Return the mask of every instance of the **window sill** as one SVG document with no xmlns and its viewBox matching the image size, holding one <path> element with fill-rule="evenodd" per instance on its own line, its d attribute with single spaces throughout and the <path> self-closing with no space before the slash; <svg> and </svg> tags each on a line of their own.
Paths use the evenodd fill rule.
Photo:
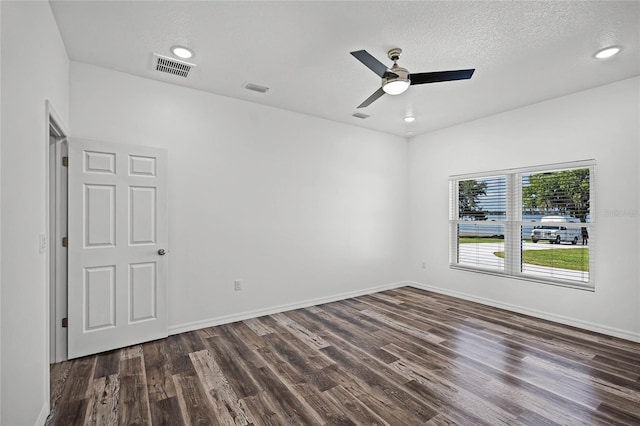
<svg viewBox="0 0 640 426">
<path fill-rule="evenodd" d="M 548 279 L 522 274 L 515 275 L 506 273 L 501 271 L 475 267 L 458 265 L 459 264 L 450 264 L 450 269 L 460 270 L 469 272 L 480 273 L 488 275 L 492 275 L 522 281 L 528 281 L 543 284 L 569 288 L 586 291 L 595 292 L 595 287 L 593 283 L 584 284 L 580 284 L 572 281 Z"/>
</svg>

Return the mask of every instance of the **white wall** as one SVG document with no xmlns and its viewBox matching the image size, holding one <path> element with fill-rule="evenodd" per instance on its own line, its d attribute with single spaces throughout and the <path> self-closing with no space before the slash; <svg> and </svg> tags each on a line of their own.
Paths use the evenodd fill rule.
<svg viewBox="0 0 640 426">
<path fill-rule="evenodd" d="M 640 294 L 639 251 L 640 181 L 639 130 L 640 78 L 633 78 L 575 94 L 526 107 L 418 137 L 409 143 L 411 219 L 411 251 L 410 274 L 412 281 L 446 292 L 548 318 L 634 339 L 640 340 Z M 590 243 L 596 262 L 595 269 L 596 291 L 592 292 L 450 269 L 448 265 L 448 176 L 452 175 L 569 161 L 595 158 L 596 223 Z M 427 262 L 427 269 L 420 268 L 423 260 Z"/>
<path fill-rule="evenodd" d="M 0 263 L 0 422 L 2 418 L 2 388 L 1 384 L 2 382 L 2 330 L 1 320 L 2 316 L 1 312 L 2 300 L 1 294 L 2 284 L 2 275 L 1 260 Z M 2 171 L 1 162 L 2 164 L 1 158 L 2 126 L 1 104 L 0 106 L 0 260 L 2 259 L 1 246 L 1 237 L 2 233 L 1 230 L 1 210 L 2 203 L 1 190 L 1 169 Z M 2 56 L 0 53 L 0 99 L 2 99 Z M 2 34 L 1 30 L 2 16 L 2 7 L 0 7 L 0 47 L 2 43 Z"/>
<path fill-rule="evenodd" d="M 76 137 L 167 148 L 169 152 L 169 199 L 170 235 L 169 316 L 170 332 L 201 326 L 245 313 L 370 289 L 406 280 L 408 252 L 408 204 L 407 141 L 398 137 L 133 76 L 72 61 L 70 83 L 70 108 L 72 136 Z M 233 279 L 243 280 L 243 292 L 233 292 Z"/>
<path fill-rule="evenodd" d="M 1 425 L 31 425 L 44 421 L 48 412 L 48 331 L 47 324 L 48 300 L 46 256 L 39 253 L 38 242 L 39 234 L 46 231 L 46 167 L 48 159 L 47 138 L 48 133 L 45 100 L 49 99 L 64 122 L 68 120 L 68 59 L 48 2 L 13 2 L 1 1 L 1 11 L 2 58 L 1 85 L 1 190 L 1 265 L 1 361 L 2 379 L 1 384 L 2 410 Z"/>
</svg>

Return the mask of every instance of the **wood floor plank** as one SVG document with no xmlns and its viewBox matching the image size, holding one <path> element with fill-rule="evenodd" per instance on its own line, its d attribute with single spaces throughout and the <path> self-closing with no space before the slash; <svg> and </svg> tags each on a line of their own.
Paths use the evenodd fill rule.
<svg viewBox="0 0 640 426">
<path fill-rule="evenodd" d="M 314 351 L 310 352 L 307 348 L 307 345 L 298 339 L 286 333 L 276 333 L 273 335 L 265 336 L 265 339 L 273 345 L 275 341 L 282 341 L 286 342 L 286 345 L 296 351 L 304 357 L 305 361 L 310 363 L 319 369 L 324 368 L 334 364 L 332 360 L 324 355 L 321 351 Z M 304 324 L 306 320 L 304 315 L 303 315 L 298 311 L 291 311 L 286 313 L 289 318 L 301 324 Z"/>
<path fill-rule="evenodd" d="M 640 425 L 640 344 L 414 288 L 406 287 L 199 330 L 51 366 L 51 413 L 46 425 L 248 425 L 492 425 L 538 425 Z"/>
<path fill-rule="evenodd" d="M 486 364 L 485 360 L 478 360 L 472 352 L 454 353 L 446 349 L 435 347 L 430 347 L 431 356 L 445 360 L 455 359 L 455 363 L 449 368 L 453 368 L 475 374 L 478 378 L 478 383 L 493 391 L 498 391 L 508 399 L 516 400 L 524 407 L 530 407 L 533 399 L 533 407 L 537 407 L 542 416 L 548 415 L 555 419 L 560 419 L 559 424 L 570 425 L 601 424 L 607 424 L 606 422 L 594 423 L 596 418 L 602 419 L 602 416 L 593 414 L 593 411 L 579 402 L 575 402 L 566 395 L 559 395 L 546 388 L 538 386 L 519 376 L 520 369 L 511 369 L 505 370 Z M 524 376 L 529 377 L 525 369 Z M 443 374 L 448 374 L 445 370 Z"/>
<path fill-rule="evenodd" d="M 427 332 L 422 329 L 411 326 L 408 326 L 394 320 L 388 316 L 368 309 L 365 310 L 361 311 L 362 314 L 374 319 L 381 323 L 386 325 L 398 331 L 425 341 L 437 344 L 441 343 L 447 339 Z"/>
<path fill-rule="evenodd" d="M 265 346 L 265 341 L 263 337 L 256 335 L 256 333 L 243 322 L 238 322 L 233 324 L 233 328 L 235 333 L 239 335 L 250 349 L 255 350 L 261 348 Z"/>
<path fill-rule="evenodd" d="M 271 406 L 284 415 L 288 423 L 299 424 L 316 424 L 320 420 L 318 415 L 305 401 L 301 400 L 294 394 L 293 389 L 286 386 L 275 372 L 277 368 L 272 369 L 268 364 L 265 359 L 260 357 L 257 353 L 250 350 L 244 343 L 239 335 L 234 332 L 233 326 L 221 326 L 220 328 L 226 340 L 232 343 L 238 354 L 242 354 L 242 362 L 254 381 L 263 390 L 270 391 L 263 396 L 273 398 L 275 403 Z"/>
<path fill-rule="evenodd" d="M 147 343 L 143 347 L 143 352 L 145 364 L 145 371 L 148 389 L 149 401 L 154 402 L 169 398 L 176 397 L 176 392 L 174 382 L 172 376 L 172 370 L 170 358 L 167 354 L 166 340 L 165 339 Z"/>
<path fill-rule="evenodd" d="M 190 354 L 196 372 L 213 406 L 215 407 L 217 416 L 223 424 L 248 425 L 253 423 L 251 416 L 247 413 L 242 405 L 238 396 L 232 388 L 222 370 L 208 350 L 201 350 Z"/>
<path fill-rule="evenodd" d="M 152 424 L 155 425 L 161 425 L 182 426 L 186 425 L 180 409 L 180 405 L 178 401 L 177 397 L 170 397 L 164 399 L 150 402 L 150 408 Z"/>
<path fill-rule="evenodd" d="M 257 383 L 253 379 L 245 368 L 239 363 L 235 361 L 239 359 L 239 353 L 228 346 L 224 338 L 219 336 L 207 339 L 209 343 L 209 349 L 213 355 L 217 363 L 225 373 L 228 381 L 236 394 L 241 398 L 257 395 L 261 390 Z"/>
<path fill-rule="evenodd" d="M 344 301 L 339 301 L 332 303 L 323 305 L 323 310 L 344 321 L 357 326 L 360 332 L 372 333 L 378 330 L 378 326 L 373 323 L 366 317 L 361 315 L 360 311 L 352 308 L 349 304 Z"/>
<path fill-rule="evenodd" d="M 408 411 L 403 407 L 396 403 L 392 395 L 387 395 L 384 391 L 378 388 L 370 386 L 363 380 L 348 373 L 349 371 L 341 368 L 327 369 L 327 374 L 343 388 L 349 394 L 343 400 L 346 405 L 352 404 L 356 409 L 356 413 L 350 415 L 356 418 L 365 415 L 358 407 L 362 406 L 367 407 L 367 411 L 374 413 L 372 417 L 382 419 L 383 423 L 387 423 L 391 425 L 414 424 L 420 424 L 429 419 L 422 416 L 417 417 L 412 410 Z M 332 395 L 339 391 L 334 391 L 335 387 L 325 392 L 327 392 Z"/>
<path fill-rule="evenodd" d="M 50 372 L 50 387 L 51 411 L 55 412 L 58 403 L 65 389 L 65 384 L 70 373 L 73 363 L 67 362 L 62 362 L 51 365 Z"/>
<path fill-rule="evenodd" d="M 474 380 L 467 380 L 463 382 L 464 377 L 458 378 L 454 384 L 449 377 L 443 377 L 408 360 L 393 362 L 393 367 L 409 380 L 407 387 L 413 390 L 419 385 L 423 387 L 422 399 L 429 402 L 431 407 L 454 418 L 463 413 L 466 421 L 472 420 L 470 416 L 481 419 L 491 419 L 492 425 L 508 425 L 513 424 L 518 415 L 522 412 L 520 407 L 509 404 L 509 401 L 494 398 L 483 388 L 467 386 Z"/>
<path fill-rule="evenodd" d="M 544 367 L 557 376 L 563 375 L 583 384 L 606 394 L 607 392 L 617 399 L 632 401 L 640 407 L 640 397 L 639 388 L 632 382 L 623 378 L 603 373 L 596 369 L 584 370 L 575 370 L 571 368 L 567 368 L 564 364 L 558 364 L 539 357 L 531 353 L 523 360 L 527 363 L 533 363 Z"/>
<path fill-rule="evenodd" d="M 54 413 L 55 417 L 50 417 L 47 421 L 47 425 L 62 426 L 91 424 L 87 421 L 87 417 L 89 405 L 89 399 L 84 399 L 82 400 L 66 401 L 59 403 Z"/>
<path fill-rule="evenodd" d="M 346 341 L 368 353 L 371 356 L 385 363 L 391 363 L 398 359 L 381 348 L 381 342 L 376 339 L 374 334 L 364 334 L 358 331 L 357 326 L 334 316 L 328 315 L 326 311 L 322 313 L 315 314 L 308 311 L 302 310 L 301 314 L 307 317 L 311 322 L 306 323 L 310 328 L 314 323 L 316 328 L 318 324 L 322 324 L 322 328 L 333 336 L 324 336 L 326 340 L 338 338 L 342 341 Z"/>
<path fill-rule="evenodd" d="M 166 352 L 171 368 L 171 373 L 176 374 L 184 372 L 193 372 L 193 366 L 190 359 L 188 350 L 183 344 L 184 341 L 180 335 L 171 335 L 165 339 L 165 344 Z"/>
<path fill-rule="evenodd" d="M 90 379 L 82 380 L 71 380 L 68 387 L 67 385 L 64 391 L 60 398 L 62 401 L 67 402 L 87 399 L 91 394 L 92 390 L 93 378 L 95 371 L 96 357 L 82 358 L 79 362 L 73 364 L 69 372 L 69 377 L 86 377 Z"/>
<path fill-rule="evenodd" d="M 181 412 L 186 424 L 207 426 L 223 424 L 219 418 L 215 415 L 215 411 L 208 398 L 200 380 L 195 372 L 188 371 L 179 373 L 173 376 L 177 395 L 177 399 Z"/>
<path fill-rule="evenodd" d="M 201 334 L 196 331 L 190 331 L 192 332 L 187 332 L 177 335 L 177 340 L 179 340 L 181 348 L 182 348 L 184 353 L 188 354 L 205 349 L 206 347 L 204 340 L 202 340 L 200 336 Z"/>
<path fill-rule="evenodd" d="M 112 374 L 114 375 L 100 377 L 99 379 L 94 380 L 94 390 L 93 397 L 90 401 L 89 413 L 87 423 L 93 425 L 99 426 L 108 425 L 116 425 L 118 421 L 119 382 L 119 374 Z"/>
<path fill-rule="evenodd" d="M 318 413 L 321 420 L 318 424 L 344 425 L 361 424 L 365 422 L 357 422 L 357 416 L 354 415 L 355 411 L 346 410 L 343 404 L 338 403 L 333 399 L 327 397 L 328 393 L 332 388 L 325 391 L 321 392 L 313 385 L 305 383 L 290 385 L 294 390 L 294 394 L 299 395 L 301 400 L 305 401 L 315 413 Z M 353 418 L 352 420 L 349 416 Z"/>
<path fill-rule="evenodd" d="M 480 399 L 482 404 L 497 407 L 514 416 L 521 416 L 529 411 L 554 414 L 557 419 L 560 415 L 560 411 L 554 413 L 546 401 L 536 398 L 535 394 L 531 394 L 523 391 L 520 386 L 513 386 L 475 369 L 464 369 L 465 374 L 459 374 L 460 369 L 457 363 L 450 362 L 446 359 L 441 359 L 436 355 L 431 357 L 434 364 L 428 365 L 423 362 L 424 357 L 417 355 L 415 350 L 405 350 L 393 344 L 386 347 L 389 351 L 397 354 L 401 360 L 393 365 L 417 382 L 422 384 L 428 389 L 432 389 L 433 395 L 440 395 L 437 405 L 441 412 L 454 413 L 447 416 L 451 418 L 458 418 L 459 403 L 450 406 L 450 402 L 455 400 L 459 394 L 470 400 L 464 405 L 478 404 Z M 512 402 L 515 398 L 517 403 Z"/>
<path fill-rule="evenodd" d="M 336 386 L 323 393 L 327 398 L 340 408 L 343 412 L 349 414 L 342 414 L 345 418 L 342 422 L 340 418 L 336 419 L 335 423 L 330 424 L 346 424 L 363 425 L 391 425 L 386 420 L 377 415 L 356 397 L 341 386 Z"/>
<path fill-rule="evenodd" d="M 630 425 L 640 425 L 640 415 L 637 414 L 637 410 L 632 410 L 636 412 L 631 414 L 630 410 L 632 406 L 627 404 L 627 408 L 623 408 L 615 407 L 605 403 L 599 405 L 597 411 L 607 416 Z"/>
<path fill-rule="evenodd" d="M 284 420 L 288 421 L 291 419 L 279 412 L 280 408 L 276 406 L 272 397 L 268 397 L 266 391 L 259 391 L 256 395 L 248 396 L 242 400 L 254 420 L 256 425 L 261 426 L 278 426 L 284 424 L 296 424 L 294 423 L 284 423 Z"/>
<path fill-rule="evenodd" d="M 321 391 L 328 389 L 337 384 L 323 373 L 324 368 L 334 364 L 328 357 L 322 356 L 310 357 L 306 356 L 305 352 L 299 350 L 303 343 L 292 337 L 288 338 L 277 334 L 273 334 L 265 338 L 269 344 L 268 348 L 259 351 L 260 355 L 268 361 L 270 365 L 279 365 L 291 372 L 286 373 L 291 379 L 292 383 L 308 383 Z"/>
<path fill-rule="evenodd" d="M 269 393 L 266 395 L 272 397 L 285 415 L 284 420 L 290 424 L 318 424 L 323 422 L 318 413 L 305 401 L 299 398 L 294 388 L 287 387 L 277 375 L 270 368 L 264 367 L 254 370 L 253 374 L 261 383 L 264 389 L 268 389 Z"/>
<path fill-rule="evenodd" d="M 133 357 L 122 359 L 120 365 L 120 388 L 118 404 L 118 420 L 119 424 L 134 425 L 151 425 L 151 420 L 145 370 L 142 356 L 133 356 Z"/>
<path fill-rule="evenodd" d="M 284 314 L 275 314 L 270 316 L 275 319 L 277 323 L 286 329 L 290 333 L 309 346 L 313 349 L 321 349 L 330 345 L 319 336 L 298 323 L 292 320 Z"/>
<path fill-rule="evenodd" d="M 95 378 L 106 377 L 119 373 L 120 362 L 121 358 L 121 351 L 116 350 L 114 351 L 106 352 L 97 355 L 95 372 L 94 375 Z"/>
<path fill-rule="evenodd" d="M 142 345 L 135 345 L 130 347 L 124 348 L 121 351 L 121 360 L 124 360 L 139 357 L 143 357 L 143 352 Z"/>
<path fill-rule="evenodd" d="M 297 340 L 292 336 L 285 339 L 274 333 L 266 338 L 269 342 L 269 346 L 261 348 L 256 352 L 269 364 L 270 369 L 287 388 L 291 389 L 296 398 L 303 403 L 310 412 L 319 414 L 319 424 L 323 422 L 320 419 L 325 419 L 331 424 L 351 424 L 339 407 L 326 397 L 325 391 L 336 386 L 336 383 L 327 376 L 325 368 L 320 369 L 316 363 L 310 362 L 305 362 L 303 358 L 289 342 Z"/>
<path fill-rule="evenodd" d="M 359 382 L 364 383 L 369 393 L 378 397 L 383 401 L 388 401 L 387 410 L 390 404 L 403 410 L 408 420 L 421 423 L 426 421 L 437 414 L 433 407 L 420 400 L 415 398 L 411 393 L 407 392 L 401 387 L 396 386 L 399 380 L 387 378 L 391 375 L 391 369 L 385 366 L 385 370 L 381 370 L 375 371 L 360 362 L 363 359 L 341 350 L 334 346 L 330 346 L 321 350 L 325 351 L 341 365 L 344 366 L 344 370 L 348 376 Z M 387 413 L 376 412 L 381 416 Z"/>
<path fill-rule="evenodd" d="M 268 334 L 274 333 L 274 330 L 264 324 L 257 318 L 254 318 L 243 321 L 257 336 L 264 336 Z"/>
<path fill-rule="evenodd" d="M 438 415 L 434 417 L 428 421 L 423 425 L 427 426 L 457 426 L 457 424 L 445 416 L 441 414 L 438 414 Z M 542 425 L 540 422 L 539 426 Z"/>
</svg>

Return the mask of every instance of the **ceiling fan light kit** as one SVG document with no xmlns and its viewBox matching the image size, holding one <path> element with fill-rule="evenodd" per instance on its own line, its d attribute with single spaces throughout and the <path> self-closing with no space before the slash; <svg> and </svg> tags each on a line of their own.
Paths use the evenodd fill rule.
<svg viewBox="0 0 640 426">
<path fill-rule="evenodd" d="M 410 85 L 409 81 L 399 80 L 386 81 L 388 82 L 383 83 L 383 89 L 385 93 L 392 95 L 398 95 L 406 91 Z"/>
<path fill-rule="evenodd" d="M 410 82 L 409 74 L 408 70 L 397 65 L 397 60 L 401 57 L 402 51 L 400 48 L 393 48 L 388 53 L 388 58 L 394 61 L 394 63 L 390 70 L 383 75 L 382 80 L 382 87 L 385 93 L 392 95 L 397 95 L 402 93 L 408 89 Z"/>
<path fill-rule="evenodd" d="M 366 107 L 386 93 L 393 95 L 397 95 L 406 91 L 410 85 L 422 84 L 465 79 L 470 79 L 476 69 L 471 69 L 410 74 L 408 70 L 402 67 L 398 66 L 397 61 L 400 57 L 403 49 L 395 48 L 388 51 L 387 56 L 394 62 L 392 67 L 388 68 L 365 50 L 350 52 L 353 56 L 379 76 L 382 80 L 381 87 L 356 108 L 362 108 Z"/>
</svg>

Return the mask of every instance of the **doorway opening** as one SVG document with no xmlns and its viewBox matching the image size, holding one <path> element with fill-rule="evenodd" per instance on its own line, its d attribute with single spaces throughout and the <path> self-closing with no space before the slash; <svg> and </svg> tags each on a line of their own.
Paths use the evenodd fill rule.
<svg viewBox="0 0 640 426">
<path fill-rule="evenodd" d="M 48 208 L 48 230 L 47 235 L 49 250 L 48 262 L 49 280 L 49 364 L 67 360 L 67 333 L 62 321 L 66 318 L 67 308 L 67 253 L 63 243 L 67 230 L 67 170 L 63 163 L 63 158 L 67 156 L 67 141 L 68 133 L 49 102 L 47 102 L 48 134 Z"/>
</svg>

